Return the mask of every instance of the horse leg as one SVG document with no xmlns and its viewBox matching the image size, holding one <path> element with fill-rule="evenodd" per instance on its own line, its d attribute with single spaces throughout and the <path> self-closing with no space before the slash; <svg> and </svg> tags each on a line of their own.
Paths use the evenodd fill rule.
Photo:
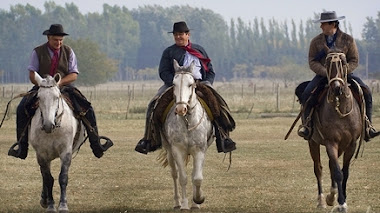
<svg viewBox="0 0 380 213">
<path fill-rule="evenodd" d="M 320 159 L 320 145 L 314 141 L 313 140 L 309 140 L 309 148 L 310 154 L 314 163 L 314 173 L 316 177 L 317 181 L 318 195 L 318 201 L 317 208 L 326 208 L 326 205 L 324 201 L 324 198 L 322 186 L 322 165 Z"/>
<path fill-rule="evenodd" d="M 201 186 L 203 178 L 203 174 L 202 169 L 203 171 L 203 165 L 205 157 L 204 153 L 199 150 L 197 151 L 193 157 L 193 169 L 192 173 L 193 191 L 193 200 L 192 209 L 199 209 L 201 204 L 204 202 L 205 198 L 201 189 Z"/>
<path fill-rule="evenodd" d="M 356 147 L 356 143 L 354 140 L 348 147 L 343 156 L 343 163 L 342 172 L 343 176 L 342 187 L 343 195 L 346 201 L 347 198 L 346 189 L 346 188 L 349 175 L 349 168 L 351 160 L 355 152 Z M 344 201 L 344 203 L 339 205 L 339 211 L 344 212 L 348 211 L 347 210 L 347 205 Z"/>
<path fill-rule="evenodd" d="M 175 160 L 178 171 L 179 177 L 179 182 L 181 186 L 182 193 L 181 206 L 181 210 L 189 210 L 188 201 L 186 194 L 187 177 L 186 170 L 185 160 L 187 156 L 187 153 L 182 153 L 178 148 L 172 147 L 173 155 L 173 156 Z"/>
<path fill-rule="evenodd" d="M 38 157 L 37 156 L 37 160 L 40 166 L 41 176 L 42 174 L 43 183 L 40 203 L 43 208 L 47 208 L 45 212 L 56 212 L 55 206 L 54 205 L 55 203 L 53 197 L 52 191 L 54 183 L 54 178 L 52 177 L 50 167 L 51 163 L 50 161 L 48 162 Z"/>
<path fill-rule="evenodd" d="M 72 156 L 70 152 L 69 153 L 63 154 L 61 157 L 61 171 L 59 177 L 59 181 L 61 192 L 60 197 L 60 201 L 58 209 L 59 213 L 68 213 L 69 211 L 67 203 L 66 192 L 66 190 L 68 182 L 68 173 L 71 162 Z"/>
<path fill-rule="evenodd" d="M 345 202 L 345 198 L 343 194 L 342 184 L 343 176 L 342 172 L 341 172 L 338 160 L 338 148 L 332 144 L 328 144 L 326 147 L 327 153 L 329 157 L 329 163 L 330 171 L 332 179 L 332 183 L 330 196 L 328 196 L 329 200 L 327 198 L 326 201 L 328 201 L 329 206 L 331 204 L 332 206 L 333 202 L 332 198 L 335 197 L 336 190 L 334 186 L 336 185 L 338 189 L 338 201 L 339 205 L 343 205 Z"/>
<path fill-rule="evenodd" d="M 179 190 L 178 185 L 179 187 L 178 178 L 178 171 L 172 154 L 171 151 L 168 151 L 167 155 L 168 163 L 171 169 L 171 173 L 174 184 L 174 208 L 175 210 L 180 209 L 181 206 L 180 201 L 180 197 Z"/>
</svg>

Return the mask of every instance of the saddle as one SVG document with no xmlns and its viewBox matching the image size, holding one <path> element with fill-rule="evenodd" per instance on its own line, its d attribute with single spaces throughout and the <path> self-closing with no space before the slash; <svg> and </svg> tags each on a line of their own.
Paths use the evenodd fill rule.
<svg viewBox="0 0 380 213">
<path fill-rule="evenodd" d="M 312 91 L 311 96 L 307 99 L 309 100 L 303 100 L 304 104 L 305 105 L 309 105 L 309 107 L 318 107 L 318 106 L 324 99 L 327 93 L 328 89 L 327 85 L 327 81 L 328 80 L 324 79 L 319 82 L 319 83 Z M 363 98 L 360 94 L 360 85 L 356 83 L 352 79 L 348 81 L 350 82 L 349 88 L 350 88 L 354 98 L 359 104 L 364 102 Z M 298 98 L 298 100 L 301 100 L 301 96 L 306 87 L 310 81 L 305 81 L 298 85 L 295 91 L 295 93 Z"/>
<path fill-rule="evenodd" d="M 211 87 L 201 83 L 197 81 L 196 86 L 196 91 L 197 97 L 200 102 L 206 111 L 210 119 L 213 123 L 217 123 L 221 128 L 227 132 L 234 130 L 236 125 L 234 120 L 231 114 L 228 106 L 222 97 Z M 165 121 L 167 115 L 169 111 L 174 104 L 173 87 L 169 87 L 163 94 L 156 99 L 152 114 L 150 120 L 151 129 L 152 133 L 152 144 L 157 145 L 161 145 L 161 129 Z"/>
</svg>

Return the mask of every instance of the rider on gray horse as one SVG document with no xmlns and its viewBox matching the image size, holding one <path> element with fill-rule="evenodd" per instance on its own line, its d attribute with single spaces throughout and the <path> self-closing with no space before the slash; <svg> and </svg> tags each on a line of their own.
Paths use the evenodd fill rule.
<svg viewBox="0 0 380 213">
<path fill-rule="evenodd" d="M 158 97 L 166 91 L 172 84 L 173 78 L 175 73 L 173 63 L 174 59 L 178 61 L 180 65 L 189 65 L 193 60 L 196 64 L 195 68 L 193 71 L 194 78 L 204 84 L 208 85 L 208 88 L 212 88 L 211 86 L 214 80 L 215 74 L 211 63 L 203 47 L 199 45 L 191 43 L 189 39 L 190 37 L 190 31 L 185 22 L 178 22 L 173 24 L 173 31 L 168 33 L 173 33 L 175 43 L 164 51 L 160 61 L 159 70 L 160 78 L 164 81 L 164 85 L 159 89 L 157 94 L 149 104 L 147 109 L 145 131 L 144 138 L 141 139 L 136 146 L 135 151 L 145 154 L 151 151 L 154 151 L 162 145 L 160 144 L 152 144 L 152 129 L 150 124 L 154 106 Z M 235 124 L 232 118 L 228 112 L 223 113 L 230 119 L 223 119 L 223 115 L 215 118 L 213 122 L 216 137 L 216 141 L 218 152 L 223 152 L 225 153 L 230 152 L 236 149 L 235 143 L 229 137 L 229 131 L 231 131 L 235 128 Z M 217 100 L 222 107 L 220 108 L 228 108 L 220 96 Z M 230 120 L 230 123 L 222 122 L 226 120 Z M 214 89 L 212 93 L 217 93 Z"/>
<path fill-rule="evenodd" d="M 35 113 L 38 101 L 36 95 L 38 89 L 37 82 L 33 79 L 36 71 L 40 76 L 53 75 L 59 72 L 62 77 L 60 84 L 61 92 L 69 97 L 75 116 L 82 120 L 86 128 L 92 150 L 95 156 L 100 158 L 107 149 L 113 145 L 112 141 L 104 136 L 99 137 L 94 111 L 91 105 L 78 89 L 71 85 L 77 78 L 78 73 L 76 56 L 73 51 L 69 46 L 63 45 L 63 37 L 69 35 L 63 31 L 62 25 L 58 24 L 52 24 L 49 29 L 42 33 L 47 36 L 48 42 L 37 47 L 33 50 L 30 63 L 28 67 L 30 81 L 35 85 L 28 93 L 28 95 L 23 97 L 17 108 L 17 116 L 16 120 L 17 130 L 17 141 L 9 150 L 8 155 L 23 159 L 27 158 L 28 148 L 28 127 L 31 119 Z M 100 144 L 100 139 L 107 139 L 104 145 Z M 18 145 L 18 149 L 14 148 Z"/>
</svg>

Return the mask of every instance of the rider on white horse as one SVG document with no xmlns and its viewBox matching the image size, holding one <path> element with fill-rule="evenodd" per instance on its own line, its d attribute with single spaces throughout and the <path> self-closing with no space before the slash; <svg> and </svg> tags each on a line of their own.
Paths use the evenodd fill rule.
<svg viewBox="0 0 380 213">
<path fill-rule="evenodd" d="M 190 31 L 185 22 L 178 22 L 173 24 L 173 31 L 168 33 L 173 33 L 175 43 L 164 51 L 160 62 L 159 69 L 160 78 L 164 81 L 164 85 L 159 89 L 157 94 L 149 104 L 147 109 L 145 131 L 144 138 L 141 139 L 136 146 L 135 151 L 145 154 L 151 151 L 154 151 L 162 145 L 160 144 L 152 144 L 152 132 L 150 124 L 154 106 L 158 97 L 166 91 L 172 84 L 175 73 L 173 65 L 173 59 L 177 60 L 181 66 L 189 66 L 192 61 L 196 62 L 195 67 L 193 71 L 193 75 L 195 79 L 207 85 L 212 89 L 211 86 L 215 77 L 215 72 L 204 48 L 199 45 L 191 43 L 189 39 L 190 37 Z M 230 152 L 236 149 L 235 143 L 229 137 L 229 131 L 233 130 L 235 126 L 234 121 L 232 125 L 227 125 L 223 123 L 223 119 L 216 117 L 213 122 L 215 131 L 217 148 L 218 148 L 218 152 L 223 152 L 225 153 Z M 219 103 L 221 105 L 225 105 L 224 101 L 220 101 L 221 97 L 220 96 Z M 213 91 L 215 95 L 217 91 Z"/>
<path fill-rule="evenodd" d="M 69 46 L 63 45 L 63 37 L 69 35 L 63 31 L 62 25 L 58 24 L 52 24 L 49 29 L 42 33 L 47 36 L 48 42 L 37 47 L 33 50 L 30 63 L 28 67 L 30 80 L 35 86 L 29 91 L 29 95 L 24 96 L 17 108 L 17 141 L 9 150 L 8 155 L 23 159 L 27 158 L 28 148 L 28 125 L 36 110 L 36 105 L 37 99 L 36 94 L 38 87 L 34 77 L 36 71 L 40 76 L 53 75 L 58 72 L 62 77 L 60 84 L 61 92 L 69 97 L 74 109 L 75 116 L 81 119 L 86 126 L 87 132 L 92 150 L 95 156 L 99 158 L 103 156 L 104 151 L 113 145 L 112 141 L 105 137 L 99 137 L 96 122 L 95 114 L 90 102 L 82 95 L 78 89 L 71 85 L 77 78 L 78 73 L 76 56 L 73 51 Z M 107 140 L 103 146 L 100 142 L 100 139 L 105 139 Z M 14 148 L 18 145 L 18 149 Z"/>
</svg>

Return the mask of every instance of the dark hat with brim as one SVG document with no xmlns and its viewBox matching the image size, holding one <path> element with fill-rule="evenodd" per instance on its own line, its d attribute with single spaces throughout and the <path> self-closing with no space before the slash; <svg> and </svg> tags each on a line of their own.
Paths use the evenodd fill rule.
<svg viewBox="0 0 380 213">
<path fill-rule="evenodd" d="M 335 21 L 340 20 L 345 18 L 345 16 L 343 16 L 337 17 L 336 12 L 334 11 L 327 11 L 329 12 L 325 12 L 321 13 L 320 19 L 312 21 L 315 23 L 321 23 Z"/>
<path fill-rule="evenodd" d="M 49 35 L 66 36 L 70 34 L 65 33 L 61 24 L 52 24 L 49 29 L 44 31 L 43 34 L 44 35 Z"/>
<path fill-rule="evenodd" d="M 189 32 L 190 30 L 187 26 L 186 22 L 182 21 L 180 22 L 178 22 L 174 23 L 173 27 L 173 31 L 167 33 L 183 32 Z"/>
</svg>

